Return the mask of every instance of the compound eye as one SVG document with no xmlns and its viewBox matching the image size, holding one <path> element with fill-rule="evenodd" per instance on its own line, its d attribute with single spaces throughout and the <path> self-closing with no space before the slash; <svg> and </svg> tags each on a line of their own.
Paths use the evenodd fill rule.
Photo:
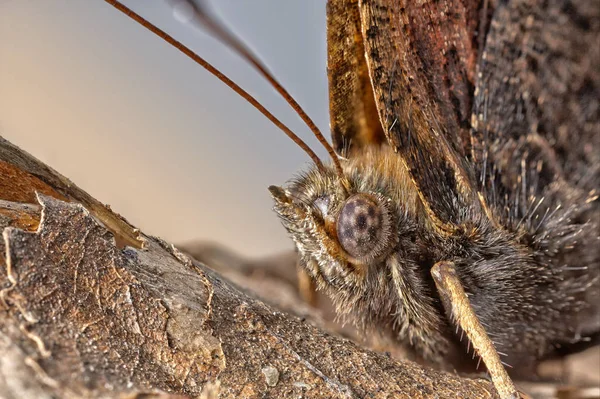
<svg viewBox="0 0 600 399">
<path fill-rule="evenodd" d="M 347 199 L 340 212 L 337 221 L 337 230 L 338 240 L 343 249 L 353 258 L 361 262 L 367 262 L 378 257 L 385 251 L 389 244 L 390 238 L 391 216 L 387 206 L 378 199 L 371 195 L 367 194 L 356 194 Z"/>
</svg>

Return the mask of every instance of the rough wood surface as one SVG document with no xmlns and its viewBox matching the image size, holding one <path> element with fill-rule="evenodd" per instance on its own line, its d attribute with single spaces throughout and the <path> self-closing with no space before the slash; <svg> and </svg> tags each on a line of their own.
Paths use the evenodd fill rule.
<svg viewBox="0 0 600 399">
<path fill-rule="evenodd" d="M 473 380 L 424 368 L 411 362 L 399 362 L 385 355 L 364 349 L 350 341 L 321 330 L 305 320 L 282 312 L 244 293 L 210 269 L 188 257 L 162 240 L 139 233 L 145 247 L 118 246 L 115 238 L 121 225 L 130 233 L 137 230 L 52 169 L 0 138 L 2 230 L 0 248 L 0 398 L 84 397 L 130 397 L 141 394 L 196 397 L 209 387 L 212 394 L 204 393 L 205 397 L 236 398 L 350 398 L 423 397 L 431 395 L 446 397 L 494 397 L 493 389 L 486 380 Z M 107 230 L 103 220 L 109 220 L 112 228 Z"/>
<path fill-rule="evenodd" d="M 277 308 L 300 316 L 328 331 L 352 340 L 362 346 L 381 353 L 385 353 L 395 359 L 411 359 L 413 354 L 393 338 L 377 332 L 367 333 L 359 331 L 350 323 L 345 323 L 337 317 L 331 300 L 322 291 L 317 291 L 317 302 L 311 307 L 305 300 L 295 275 L 297 256 L 292 251 L 262 259 L 245 258 L 222 245 L 204 242 L 188 242 L 179 246 L 184 251 L 214 269 L 220 274 L 249 292 L 269 303 L 275 304 Z M 516 383 L 520 390 L 537 399 L 554 398 L 600 398 L 600 346 L 595 346 L 582 352 L 572 354 L 562 358 L 545 360 L 537 368 L 537 378 L 533 381 L 517 380 Z"/>
</svg>

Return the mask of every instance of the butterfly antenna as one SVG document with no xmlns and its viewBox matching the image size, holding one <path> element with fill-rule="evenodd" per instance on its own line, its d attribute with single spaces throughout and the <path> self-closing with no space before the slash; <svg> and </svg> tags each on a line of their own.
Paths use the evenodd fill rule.
<svg viewBox="0 0 600 399">
<path fill-rule="evenodd" d="M 333 148 L 328 142 L 316 125 L 289 93 L 275 78 L 265 65 L 261 62 L 257 56 L 251 52 L 245 44 L 222 24 L 211 13 L 207 6 L 190 0 L 167 0 L 175 10 L 180 6 L 187 6 L 187 11 L 191 11 L 201 24 L 208 29 L 220 40 L 236 52 L 256 69 L 286 101 L 294 110 L 306 124 L 318 140 L 325 148 L 331 157 L 339 177 L 343 178 L 343 172 L 338 158 Z"/>
<path fill-rule="evenodd" d="M 285 125 L 262 105 L 251 95 L 209 63 L 190 49 L 165 32 L 160 29 L 118 1 L 112 0 L 105 0 L 105 2 L 111 5 L 121 12 L 129 17 L 155 34 L 180 51 L 220 80 L 251 104 L 281 130 L 301 148 L 306 152 L 311 159 L 321 171 L 325 171 L 323 163 L 311 148 Z"/>
</svg>

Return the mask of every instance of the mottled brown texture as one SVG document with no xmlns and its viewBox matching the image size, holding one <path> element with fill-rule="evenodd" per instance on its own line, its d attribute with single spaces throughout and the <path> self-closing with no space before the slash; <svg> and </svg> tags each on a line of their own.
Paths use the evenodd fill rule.
<svg viewBox="0 0 600 399">
<path fill-rule="evenodd" d="M 201 386 L 208 377 L 225 368 L 218 340 L 211 335 L 205 323 L 211 290 L 204 277 L 190 266 L 175 270 L 183 265 L 167 252 L 156 249 L 160 242 L 152 241 L 147 251 L 137 254 L 131 247 L 121 252 L 116 246 L 112 234 L 92 218 L 88 211 L 79 204 L 68 205 L 44 196 L 40 200 L 43 206 L 42 226 L 37 234 L 13 228 L 5 229 L 3 235 L 6 248 L 6 265 L 9 284 L 2 292 L 2 297 L 7 306 L 6 318 L 20 327 L 23 338 L 27 338 L 29 353 L 48 379 L 58 386 L 69 386 L 75 395 L 85 395 L 91 391 L 110 393 L 110 385 L 124 388 L 133 383 L 141 389 L 182 390 L 184 386 Z M 151 271 L 156 264 L 161 264 L 163 274 L 175 273 L 180 285 L 186 284 L 194 290 L 182 290 L 178 297 L 160 295 L 169 291 Z M 190 319 L 196 320 L 194 331 L 181 332 Z M 83 382 L 78 387 L 69 383 L 78 380 Z M 194 361 L 199 355 L 204 361 Z M 168 311 L 175 307 L 179 312 Z"/>
<path fill-rule="evenodd" d="M 478 26 L 478 1 L 387 1 L 360 1 L 361 27 L 365 45 L 364 49 L 380 120 L 389 143 L 406 162 L 411 178 L 415 182 L 423 202 L 435 218 L 437 228 L 451 233 L 455 230 L 451 223 L 474 196 L 471 179 L 463 158 L 468 153 L 471 104 L 478 50 L 475 36 Z"/>
<path fill-rule="evenodd" d="M 0 226 L 6 227 L 10 226 L 19 228 L 28 231 L 36 231 L 39 225 L 40 215 L 40 207 L 31 203 L 25 203 L 8 201 L 0 199 Z"/>
<path fill-rule="evenodd" d="M 515 0 L 499 7 L 492 23 L 479 69 L 480 76 L 474 98 L 473 122 L 475 126 L 473 139 L 479 177 L 490 180 L 495 172 L 500 174 L 516 166 L 510 162 L 516 157 L 510 151 L 531 152 L 529 162 L 533 164 L 541 159 L 545 170 L 539 175 L 539 185 L 544 186 L 557 178 L 564 179 L 574 186 L 585 191 L 597 189 L 600 178 L 600 88 L 600 2 L 584 0 L 554 1 Z M 495 183 L 506 185 L 510 191 L 514 182 L 503 180 Z"/>
</svg>

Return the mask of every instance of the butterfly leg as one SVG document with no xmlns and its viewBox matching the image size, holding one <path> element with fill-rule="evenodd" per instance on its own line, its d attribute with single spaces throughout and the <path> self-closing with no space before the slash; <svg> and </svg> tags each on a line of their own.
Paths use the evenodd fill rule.
<svg viewBox="0 0 600 399">
<path fill-rule="evenodd" d="M 523 397 L 516 388 L 501 362 L 493 343 L 475 314 L 471 306 L 468 298 L 456 273 L 453 262 L 439 262 L 432 267 L 431 272 L 444 307 L 449 318 L 464 330 L 474 349 L 484 362 L 490 374 L 494 386 L 502 399 L 517 398 Z"/>
<path fill-rule="evenodd" d="M 314 307 L 318 307 L 318 298 L 317 289 L 315 281 L 308 273 L 302 265 L 298 264 L 297 267 L 298 291 L 300 296 L 305 302 Z"/>
</svg>

